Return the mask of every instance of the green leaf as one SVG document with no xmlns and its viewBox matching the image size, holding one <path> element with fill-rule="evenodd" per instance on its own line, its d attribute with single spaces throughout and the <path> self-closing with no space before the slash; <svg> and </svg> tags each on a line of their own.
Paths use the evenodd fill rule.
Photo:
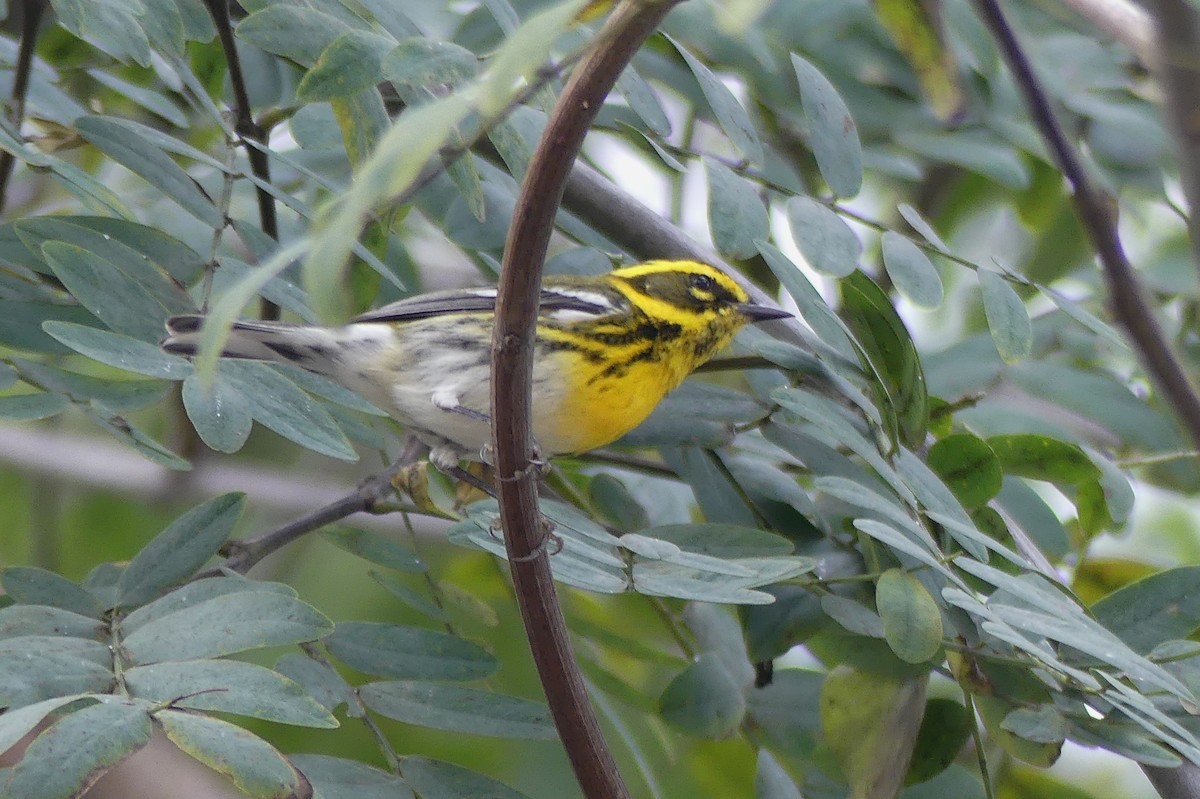
<svg viewBox="0 0 1200 799">
<path fill-rule="evenodd" d="M 371 32 L 350 30 L 342 33 L 323 50 L 311 69 L 304 76 L 296 88 L 296 98 L 302 102 L 309 103 L 349 96 L 363 90 L 372 88 L 381 80 L 381 68 L 383 57 L 394 47 L 394 40 Z"/>
<path fill-rule="evenodd" d="M 946 484 L 964 506 L 968 508 L 977 508 L 984 505 L 1001 491 L 1003 480 L 1003 471 L 1000 461 L 987 442 L 970 433 L 957 433 L 945 437 L 934 443 L 927 456 L 927 464 Z"/>
<path fill-rule="evenodd" d="M 237 726 L 214 718 L 173 710 L 164 710 L 155 714 L 155 720 L 169 739 L 186 754 L 216 771 L 229 777 L 237 788 L 254 799 L 291 799 L 303 795 L 299 776 L 286 758 L 266 742 Z"/>
<path fill-rule="evenodd" d="M 1027 188 L 1030 182 L 1030 172 L 1013 147 L 998 141 L 993 133 L 982 131 L 927 132 L 912 130 L 897 131 L 895 138 L 898 145 L 933 161 L 956 165 L 989 177 L 1006 189 L 1017 190 Z"/>
<path fill-rule="evenodd" d="M 140 85 L 123 80 L 108 72 L 97 69 L 90 69 L 86 72 L 92 79 L 123 96 L 178 128 L 186 128 L 189 124 L 187 116 L 170 100 L 163 94 Z M 149 0 L 162 4 L 162 8 L 174 10 L 174 3 L 167 5 L 170 0 Z M 157 8 L 154 15 L 143 16 L 144 20 L 161 19 Z M 181 45 L 178 49 L 183 50 Z"/>
<path fill-rule="evenodd" d="M 155 344 L 88 326 L 58 321 L 50 321 L 43 324 L 45 332 L 68 347 L 95 360 L 127 371 L 168 380 L 182 380 L 191 374 L 192 366 L 186 359 L 164 352 Z"/>
<path fill-rule="evenodd" d="M 222 215 L 190 176 L 156 145 L 138 133 L 125 126 L 101 116 L 86 116 L 75 120 L 74 125 L 80 135 L 110 158 L 141 177 L 201 222 L 215 229 L 223 228 L 225 220 Z"/>
<path fill-rule="evenodd" d="M 1178 697 L 1191 701 L 1190 694 L 1182 684 L 1160 667 L 1129 649 L 1119 638 L 1086 616 L 1078 615 L 1067 619 L 1028 609 L 993 603 L 989 606 L 996 616 L 1013 627 L 1061 642 L 1129 674 L 1129 676 L 1167 690 Z"/>
<path fill-rule="evenodd" d="M 675 449 L 664 447 L 659 449 L 665 461 L 691 487 L 705 519 L 717 523 L 725 523 L 752 527 L 756 525 L 756 519 L 752 510 L 722 464 L 712 451 L 692 446 Z"/>
<path fill-rule="evenodd" d="M 224 378 L 221 366 L 217 374 L 207 387 L 201 376 L 194 373 L 187 376 L 182 385 L 182 398 L 185 410 L 195 429 L 204 443 L 215 451 L 230 453 L 239 451 L 251 433 L 252 423 L 251 404 L 247 397 Z"/>
<path fill-rule="evenodd" d="M 657 137 L 664 138 L 670 135 L 671 129 L 670 122 L 655 92 L 646 80 L 642 78 L 632 66 L 626 66 L 617 80 L 615 88 L 625 99 L 629 107 L 646 125 L 649 130 Z"/>
<path fill-rule="evenodd" d="M 338 623 L 333 633 L 325 639 L 325 644 L 334 655 L 356 670 L 375 676 L 412 680 L 469 680 L 482 679 L 492 675 L 499 669 L 499 662 L 479 645 L 459 637 L 423 628 L 379 623 L 347 621 Z"/>
<path fill-rule="evenodd" d="M 711 70 L 695 57 L 681 44 L 667 37 L 680 54 L 695 77 L 720 127 L 743 157 L 756 164 L 763 164 L 765 159 L 762 143 L 748 115 L 729 89 Z"/>
<path fill-rule="evenodd" d="M 187 313 L 196 311 L 196 305 L 178 282 L 191 280 L 205 265 L 200 256 L 181 242 L 156 230 L 122 220 L 103 217 L 68 216 L 64 217 L 35 217 L 22 219 L 13 223 L 13 230 L 32 255 L 40 255 L 43 245 L 51 241 L 58 241 L 77 246 L 112 264 L 140 286 L 171 313 Z M 49 270 L 39 263 L 30 265 L 39 271 Z"/>
<path fill-rule="evenodd" d="M 85 308 L 75 305 L 65 305 L 28 301 L 0 300 L 0 344 L 20 350 L 39 353 L 65 354 L 71 351 L 41 331 L 41 324 L 48 320 L 62 320 L 87 324 L 100 324 L 95 316 Z"/>
<path fill-rule="evenodd" d="M 755 780 L 755 793 L 756 799 L 804 799 L 790 776 L 774 756 L 766 748 L 762 748 L 758 750 Z"/>
<path fill-rule="evenodd" d="M 1004 720 L 1014 708 L 1014 704 L 999 697 L 982 694 L 975 694 L 972 699 L 988 733 L 990 739 L 997 741 L 1005 752 L 1027 763 L 1045 768 L 1056 762 L 1062 750 L 1062 743 L 1041 743 L 1018 737 L 1001 726 Z"/>
<path fill-rule="evenodd" d="M 51 698 L 73 693 L 107 692 L 115 678 L 110 668 L 112 657 L 109 648 L 98 642 L 70 637 L 48 636 L 21 636 L 13 638 L 0 639 L 0 704 L 10 707 L 18 707 Z"/>
<path fill-rule="evenodd" d="M 906 785 L 914 785 L 928 781 L 944 771 L 956 760 L 970 737 L 975 721 L 962 704 L 951 699 L 931 698 L 926 705 L 905 782 Z M 961 796 L 957 792 L 946 795 Z"/>
<path fill-rule="evenodd" d="M 346 551 L 377 564 L 409 573 L 422 573 L 427 569 L 412 550 L 378 534 L 359 529 L 340 526 L 334 529 L 325 531 L 321 534 L 327 541 Z"/>
<path fill-rule="evenodd" d="M 1031 434 L 1012 434 L 989 437 L 986 442 L 996 455 L 1006 473 L 1034 479 L 1067 484 L 1080 484 L 1098 479 L 1101 475 L 1100 470 L 1079 446 L 1046 436 Z"/>
<path fill-rule="evenodd" d="M 184 662 L 169 662 L 131 668 L 123 672 L 123 680 L 131 696 L 165 704 L 171 707 L 224 712 L 288 724 L 319 728 L 333 728 L 338 726 L 338 721 L 292 680 L 259 665 L 231 660 L 200 660 Z"/>
<path fill-rule="evenodd" d="M 203 503 L 178 518 L 145 546 L 125 569 L 117 584 L 117 604 L 126 609 L 145 604 L 167 589 L 189 578 L 213 556 L 229 536 L 245 505 L 245 494 L 229 493 Z"/>
<path fill-rule="evenodd" d="M 1115 724 L 1109 719 L 1097 721 L 1078 719 L 1072 721 L 1069 738 L 1086 746 L 1098 746 L 1121 756 L 1142 764 L 1170 769 L 1179 768 L 1183 761 L 1171 750 L 1148 738 L 1140 727 Z M 1043 746 L 1054 746 L 1052 743 Z"/>
<path fill-rule="evenodd" d="M 133 661 L 138 664 L 216 657 L 253 649 L 317 640 L 333 630 L 332 623 L 308 604 L 286 594 L 249 590 L 215 597 L 145 623 L 124 639 L 123 646 Z"/>
<path fill-rule="evenodd" d="M 883 639 L 884 635 L 883 623 L 878 614 L 855 600 L 835 594 L 828 594 L 820 597 L 820 606 L 823 613 L 849 632 L 866 637 Z"/>
<path fill-rule="evenodd" d="M 588 498 L 592 505 L 601 516 L 614 524 L 618 529 L 626 531 L 638 530 L 648 526 L 649 520 L 646 510 L 619 478 L 607 473 L 598 473 L 588 484 Z"/>
<path fill-rule="evenodd" d="M 1071 300 L 1046 286 L 1038 285 L 1038 289 L 1044 295 L 1050 298 L 1061 311 L 1088 330 L 1094 333 L 1119 352 L 1129 351 L 1129 343 L 1117 329 L 1100 319 L 1085 308 L 1079 303 Z"/>
<path fill-rule="evenodd" d="M 391 594 L 409 607 L 437 621 L 446 622 L 450 620 L 449 614 L 441 607 L 423 594 L 411 588 L 392 575 L 369 571 L 370 576 Z"/>
<path fill-rule="evenodd" d="M 0 638 L 10 638 L 20 636 L 67 636 L 85 639 L 94 639 L 99 640 L 106 629 L 106 625 L 98 619 L 50 606 L 15 604 L 0 609 Z"/>
<path fill-rule="evenodd" d="M 846 277 L 856 270 L 863 247 L 857 236 L 837 214 L 826 206 L 808 197 L 794 196 L 787 202 L 787 214 L 795 244 L 813 269 L 833 277 Z"/>
<path fill-rule="evenodd" d="M 35 567 L 15 566 L 0 571 L 0 585 L 10 598 L 20 603 L 56 607 L 98 619 L 103 611 L 95 597 L 77 584 L 56 573 Z"/>
<path fill-rule="evenodd" d="M 933 228 L 921 215 L 915 208 L 908 204 L 899 204 L 898 210 L 903 219 L 933 247 L 943 253 L 950 252 L 949 248 Z"/>
<path fill-rule="evenodd" d="M 387 717 L 410 724 L 455 732 L 501 737 L 550 740 L 558 737 L 545 705 L 524 699 L 461 686 L 424 682 L 371 682 L 360 689 L 360 695 L 368 707 Z"/>
<path fill-rule="evenodd" d="M 915 72 L 922 91 L 938 119 L 943 122 L 951 122 L 962 114 L 967 100 L 960 82 L 953 52 L 946 44 L 942 35 L 942 21 L 937 7 L 930 7 L 916 0 L 875 0 L 874 5 L 877 17 Z"/>
<path fill-rule="evenodd" d="M 863 459 L 887 484 L 899 496 L 909 502 L 915 502 L 911 491 L 885 458 L 881 455 L 875 442 L 869 440 L 852 424 L 839 404 L 825 397 L 799 389 L 780 389 L 773 392 L 771 396 L 783 408 L 812 425 L 820 443 L 829 447 L 840 448 L 844 446 Z"/>
<path fill-rule="evenodd" d="M 637 560 L 632 567 L 632 588 L 640 593 L 653 596 L 665 596 L 716 603 L 739 604 L 769 604 L 774 598 L 768 593 L 751 589 L 758 586 L 795 576 L 810 570 L 815 564 L 807 559 L 797 558 L 772 558 L 781 567 L 778 573 L 748 576 L 733 575 L 656 560 Z M 736 566 L 739 561 L 731 561 Z"/>
<path fill-rule="evenodd" d="M 115 331 L 144 341 L 157 343 L 162 337 L 168 310 L 141 285 L 111 262 L 97 256 L 79 246 L 58 242 L 46 242 L 42 248 L 42 252 L 55 274 L 79 302 Z"/>
<path fill-rule="evenodd" d="M 1036 708 L 1019 708 L 1006 715 L 1000 725 L 1003 729 L 1023 739 L 1037 743 L 1061 745 L 1068 732 L 1068 723 L 1061 713 L 1052 705 L 1041 705 Z"/>
<path fill-rule="evenodd" d="M 767 239 L 770 233 L 767 210 L 755 185 L 714 159 L 705 157 L 703 161 L 708 181 L 708 219 L 713 242 L 721 254 L 731 259 L 747 259 L 758 253 L 755 241 Z"/>
<path fill-rule="evenodd" d="M 88 409 L 84 412 L 91 420 L 111 435 L 134 449 L 145 458 L 166 468 L 178 471 L 186 471 L 191 469 L 191 464 L 168 449 L 139 427 L 131 423 L 128 419 L 112 414 L 110 409 L 98 404 L 93 403 L 97 410 Z"/>
<path fill-rule="evenodd" d="M 1053 509 L 1049 507 L 1045 499 L 1024 480 L 1010 476 L 1004 478 L 1003 487 L 995 502 L 1005 515 L 1020 527 L 1052 561 L 1063 557 L 1072 548 L 1065 529 Z"/>
<path fill-rule="evenodd" d="M 349 30 L 349 26 L 337 17 L 309 7 L 286 3 L 272 3 L 248 16 L 236 25 L 237 38 L 271 53 L 282 56 L 307 67 L 315 63 L 325 49 L 339 36 Z"/>
<path fill-rule="evenodd" d="M 885 267 L 897 289 L 917 306 L 930 309 L 937 308 L 943 301 L 944 291 L 938 271 L 922 250 L 906 237 L 892 231 L 885 231 L 882 237 L 882 254 Z"/>
<path fill-rule="evenodd" d="M 65 411 L 71 407 L 71 400 L 62 395 L 43 392 L 33 393 L 0 397 L 0 418 L 22 421 L 31 421 L 49 418 Z"/>
<path fill-rule="evenodd" d="M 848 362 L 857 363 L 857 357 L 849 332 L 843 323 L 826 303 L 824 299 L 799 268 L 789 260 L 778 249 L 766 242 L 758 242 L 759 250 L 772 272 L 795 301 L 804 320 L 826 345 Z"/>
<path fill-rule="evenodd" d="M 85 694 L 72 694 L 55 697 L 21 707 L 11 708 L 0 714 L 0 752 L 7 752 L 37 727 L 51 714 L 61 707 L 87 698 Z M 0 770 L 0 786 L 6 782 L 7 775 L 4 770 Z"/>
<path fill-rule="evenodd" d="M 855 197 L 861 188 L 863 175 L 861 146 L 853 117 L 835 88 L 821 72 L 808 61 L 793 53 L 791 59 L 799 85 L 803 111 L 808 124 L 809 142 L 821 173 L 836 197 Z"/>
<path fill-rule="evenodd" d="M 54 8 L 62 25 L 73 34 L 93 44 L 101 50 L 121 61 L 131 59 L 144 67 L 149 67 L 151 62 L 150 44 L 139 20 L 142 10 L 140 4 L 134 5 L 112 0 L 103 0 L 99 2 L 55 3 Z"/>
<path fill-rule="evenodd" d="M 856 671 L 845 666 L 838 666 L 826 676 L 820 695 L 820 720 L 825 739 L 854 794 L 858 796 L 894 796 L 898 790 L 915 745 L 926 694 L 927 676 L 905 679 Z"/>
<path fill-rule="evenodd" d="M 895 425 L 894 439 L 909 447 L 917 447 L 924 444 L 929 422 L 929 399 L 921 360 L 910 334 L 886 295 L 873 280 L 861 272 L 854 272 L 841 282 L 843 316 L 861 348 L 864 368 L 874 372 L 879 381 L 871 384 L 877 398 L 876 404 L 884 418 L 885 428 Z"/>
<path fill-rule="evenodd" d="M 401 759 L 401 768 L 408 783 L 425 799 L 527 799 L 524 795 L 493 779 L 453 764 L 424 757 L 408 756 Z"/>
<path fill-rule="evenodd" d="M 1113 520 L 1108 508 L 1104 491 L 1099 481 L 1090 481 L 1077 485 L 1074 501 L 1077 509 L 1077 516 L 1079 525 L 1082 532 L 1089 537 L 1097 535 L 1113 525 Z"/>
<path fill-rule="evenodd" d="M 767 587 L 763 590 L 773 595 L 776 601 L 772 604 L 738 608 L 744 624 L 746 643 L 749 659 L 756 663 L 771 660 L 785 653 L 797 644 L 802 643 L 827 624 L 819 600 L 809 591 L 798 586 L 780 585 Z"/>
<path fill-rule="evenodd" d="M 1200 567 L 1189 566 L 1164 570 L 1119 588 L 1094 604 L 1091 609 L 1097 621 L 1125 641 L 1134 651 L 1145 654 L 1164 641 L 1189 637 L 1200 625 L 1200 592 L 1195 591 L 1200 576 Z"/>
<path fill-rule="evenodd" d="M 292 763 L 307 779 L 313 789 L 313 795 L 322 799 L 413 799 L 412 791 L 401 777 L 367 765 L 356 760 L 315 754 L 289 755 Z M 404 775 L 408 777 L 408 769 L 404 768 Z M 423 799 L 430 799 L 429 795 L 423 794 Z"/>
<path fill-rule="evenodd" d="M 1024 359 L 1032 352 L 1033 330 L 1025 304 L 1009 283 L 996 272 L 980 269 L 978 275 L 985 313 L 994 343 L 1002 359 L 1007 363 L 1015 363 Z"/>
<path fill-rule="evenodd" d="M 617 539 L 593 521 L 567 506 L 546 501 L 542 506 L 542 512 L 555 524 L 554 531 L 563 541 L 563 547 L 550 562 L 555 579 L 584 589 L 607 593 L 618 593 L 627 589 L 628 580 L 624 572 L 627 563 L 618 555 Z M 476 546 L 503 558 L 507 557 L 504 543 L 493 535 L 493 526 L 498 518 L 497 506 L 494 500 L 486 500 L 469 506 L 469 518 L 451 527 L 446 534 L 452 543 Z"/>
<path fill-rule="evenodd" d="M 146 745 L 150 740 L 152 728 L 146 708 L 136 703 L 112 702 L 92 705 L 65 716 L 35 738 L 12 769 L 3 790 L 4 795 L 26 799 L 57 799 L 80 796 L 111 768 Z"/>
<path fill-rule="evenodd" d="M 222 364 L 221 369 L 231 386 L 251 402 L 250 412 L 254 419 L 282 436 L 314 451 L 344 460 L 357 460 L 357 454 L 331 416 L 294 383 L 265 363 L 250 361 L 229 361 Z"/>
<path fill-rule="evenodd" d="M 91 401 L 93 411 L 120 412 L 129 412 L 141 410 L 162 400 L 170 388 L 163 381 L 149 380 L 102 379 L 54 368 L 41 363 L 13 357 L 12 361 L 25 379 L 48 390 L 68 395 L 77 402 Z"/>
<path fill-rule="evenodd" d="M 889 569 L 880 576 L 876 588 L 876 605 L 882 622 L 885 639 L 898 657 L 909 663 L 922 663 L 933 657 L 940 650 L 943 631 L 941 615 L 937 604 L 924 585 L 908 572 L 900 569 Z"/>
<path fill-rule="evenodd" d="M 720 657 L 713 653 L 702 653 L 669 683 L 659 699 L 659 712 L 667 722 L 681 732 L 702 738 L 719 739 L 728 737 L 734 733 L 744 717 L 746 705 L 741 686 L 727 670 Z"/>
<path fill-rule="evenodd" d="M 697 523 L 664 525 L 641 530 L 641 535 L 669 542 L 684 550 L 717 558 L 766 557 L 792 554 L 794 547 L 792 542 L 782 536 L 745 526 Z"/>
<path fill-rule="evenodd" d="M 306 694 L 315 700 L 331 714 L 341 705 L 346 705 L 350 708 L 356 708 L 356 700 L 352 688 L 338 672 L 328 665 L 298 653 L 289 653 L 282 656 L 275 664 L 275 671 L 298 684 Z M 360 711 L 355 710 L 356 715 L 361 715 Z"/>
<path fill-rule="evenodd" d="M 423 37 L 415 37 L 403 40 L 386 55 L 382 63 L 383 77 L 392 82 L 410 88 L 434 88 L 444 86 L 457 86 L 478 73 L 479 58 L 471 51 L 453 42 L 435 40 Z"/>
</svg>

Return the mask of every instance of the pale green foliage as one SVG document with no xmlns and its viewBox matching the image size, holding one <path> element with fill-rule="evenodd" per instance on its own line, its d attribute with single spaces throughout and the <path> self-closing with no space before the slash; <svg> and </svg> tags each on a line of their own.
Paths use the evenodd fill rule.
<svg viewBox="0 0 1200 799">
<path fill-rule="evenodd" d="M 734 346 L 762 368 L 689 381 L 621 443 L 636 459 L 562 458 L 543 512 L 554 526 L 554 568 L 585 677 L 634 796 L 878 797 L 879 785 L 908 799 L 984 796 L 976 758 L 961 756 L 976 717 L 935 673 L 957 678 L 978 710 L 988 759 L 1050 765 L 1070 740 L 1154 766 L 1200 763 L 1200 727 L 1189 713 L 1200 678 L 1195 570 L 1089 557 L 1091 539 L 1127 527 L 1137 483 L 1193 496 L 1200 487 L 1195 459 L 1171 458 L 1131 471 L 1125 461 L 1174 454 L 1183 439 L 1106 313 L 1103 291 L 1068 198 L 982 26 L 965 2 L 941 3 L 942 47 L 921 3 L 688 2 L 676 8 L 619 80 L 596 125 L 665 184 L 674 222 L 696 231 L 707 217 L 713 248 L 796 310 L 804 325 L 783 341 L 751 329 Z M 269 300 L 292 321 L 334 320 L 446 281 L 453 261 L 494 277 L 518 189 L 568 63 L 582 52 L 599 22 L 573 23 L 580 2 L 243 1 L 235 27 L 254 118 L 273 125 L 267 144 L 233 144 L 226 60 L 200 0 L 55 1 L 31 75 L 24 135 L 0 123 L 0 148 L 16 158 L 0 232 L 0 421 L 30 435 L 61 433 L 86 455 L 104 432 L 161 470 L 240 468 L 252 497 L 259 476 L 351 482 L 398 452 L 399 432 L 365 399 L 298 369 L 216 359 L 231 321 Z M 319 797 L 561 797 L 576 791 L 520 636 L 492 501 L 457 508 L 437 478 L 372 530 L 341 526 L 306 538 L 247 578 L 218 568 L 277 521 L 238 493 L 153 510 L 137 496 L 70 489 L 14 466 L 1 475 L 0 751 L 56 718 L 0 776 L 0 796 L 65 798 L 146 744 L 154 727 L 251 797 L 293 796 L 307 779 Z M 1163 186 L 1176 179 L 1162 122 L 1128 56 L 1029 4 L 1005 3 L 1093 172 L 1119 198 L 1164 322 L 1189 359 L 1200 282 Z M 559 219 L 547 272 L 597 275 L 612 263 L 661 255 L 625 231 L 600 227 L 594 207 L 576 197 Z M 196 364 L 158 350 L 164 318 L 209 310 Z M 280 215 L 280 243 L 265 234 L 254 191 L 266 191 Z M 454 520 L 434 540 L 402 533 L 421 514 Z M 1018 791 L 1029 773 L 1011 762 L 992 771 L 998 789 Z M 804 669 L 778 663 L 768 685 L 764 666 L 798 646 L 810 657 Z M 270 178 L 253 172 L 247 151 L 268 153 Z M 704 212 L 682 195 L 706 181 Z M 334 460 L 369 463 L 353 474 Z"/>
</svg>

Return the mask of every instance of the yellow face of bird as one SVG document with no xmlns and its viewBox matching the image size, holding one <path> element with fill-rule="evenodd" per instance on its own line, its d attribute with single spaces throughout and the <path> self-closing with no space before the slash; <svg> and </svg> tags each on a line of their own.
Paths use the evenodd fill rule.
<svg viewBox="0 0 1200 799">
<path fill-rule="evenodd" d="M 686 261 L 654 261 L 614 270 L 609 276 L 634 305 L 652 319 L 679 326 L 681 334 L 673 339 L 687 349 L 688 371 L 725 346 L 742 327 L 755 319 L 745 313 L 744 309 L 758 307 L 749 305 L 748 294 L 728 276 L 716 268 L 698 262 Z"/>
<path fill-rule="evenodd" d="M 747 323 L 789 315 L 777 309 L 750 303 L 747 293 L 721 271 L 701 263 L 688 261 L 656 261 L 618 269 L 600 278 L 555 282 L 582 294 L 603 293 L 614 306 L 629 310 L 607 314 L 590 321 L 544 321 L 538 334 L 549 347 L 543 362 L 557 375 L 566 375 L 570 390 L 565 392 L 552 412 L 543 413 L 540 428 L 535 422 L 535 434 L 542 446 L 557 452 L 583 451 L 610 443 L 642 422 L 669 391 L 673 390 L 698 366 L 712 358 Z"/>
</svg>

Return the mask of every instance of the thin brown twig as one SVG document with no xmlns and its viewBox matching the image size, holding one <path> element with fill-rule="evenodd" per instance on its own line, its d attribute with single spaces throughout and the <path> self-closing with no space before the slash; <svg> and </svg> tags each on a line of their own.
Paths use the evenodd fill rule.
<svg viewBox="0 0 1200 799">
<path fill-rule="evenodd" d="M 539 512 L 531 435 L 531 383 L 534 335 L 542 268 L 564 187 L 588 129 L 622 70 L 677 0 L 654 3 L 641 1 L 618 4 L 571 76 L 550 117 L 523 181 L 505 248 L 498 292 L 492 363 L 492 400 L 498 495 L 502 525 L 515 590 L 533 657 L 560 737 L 585 798 L 620 799 L 630 796 L 601 732 L 569 640 L 569 635 L 553 584 L 547 542 L 549 533 Z"/>
<path fill-rule="evenodd" d="M 251 104 L 234 38 L 229 9 L 229 0 L 205 0 L 215 26 L 226 60 L 234 103 L 235 130 L 239 136 L 259 142 L 265 145 L 267 141 L 267 130 L 253 118 Z M 278 217 L 274 198 L 261 187 L 256 189 L 261 230 L 273 240 L 278 240 Z M 270 182 L 270 163 L 266 149 L 246 146 L 245 150 L 253 174 L 262 181 Z M 265 298 L 260 299 L 260 317 L 265 320 L 278 320 L 281 310 L 276 304 Z"/>
<path fill-rule="evenodd" d="M 1072 188 L 1077 212 L 1101 264 L 1114 317 L 1126 330 L 1147 370 L 1174 410 L 1181 424 L 1196 445 L 1200 447 L 1200 401 L 1158 324 L 1119 239 L 1112 202 L 1090 180 L 1074 147 L 1070 144 L 1028 59 L 1007 22 L 996 0 L 976 0 L 976 7 L 991 32 L 1023 95 L 1031 116 L 1060 170 Z"/>
<path fill-rule="evenodd" d="M 25 115 L 25 105 L 38 31 L 43 14 L 47 4 L 46 0 L 25 0 L 21 7 L 23 11 L 22 30 L 9 107 L 9 118 L 13 124 L 13 129 L 19 132 Z M 10 152 L 0 153 L 0 214 L 3 213 L 7 200 L 7 187 L 15 165 L 15 156 Z"/>
<path fill-rule="evenodd" d="M 235 542 L 230 546 L 231 552 L 224 561 L 197 574 L 194 579 L 219 575 L 226 570 L 244 574 L 266 557 L 286 545 L 325 526 L 357 513 L 372 510 L 376 503 L 393 493 L 392 478 L 404 467 L 416 461 L 421 446 L 411 438 L 396 461 L 380 472 L 369 477 L 354 491 L 287 524 L 251 539 Z"/>
</svg>

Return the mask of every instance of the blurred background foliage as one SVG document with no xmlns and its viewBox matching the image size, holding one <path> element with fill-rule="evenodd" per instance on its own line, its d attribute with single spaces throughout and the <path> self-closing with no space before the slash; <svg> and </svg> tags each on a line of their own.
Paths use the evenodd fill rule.
<svg viewBox="0 0 1200 799">
<path fill-rule="evenodd" d="M 675 8 L 620 79 L 583 151 L 602 179 L 568 190 L 546 273 L 598 274 L 619 263 L 679 253 L 631 221 L 658 212 L 803 319 L 791 332 L 746 331 L 734 348 L 761 368 L 698 375 L 612 450 L 558 461 L 549 483 L 562 505 L 547 506 L 567 544 L 554 562 L 574 642 L 609 741 L 635 797 L 1154 796 L 1133 763 L 1167 768 L 1200 758 L 1194 698 L 1197 462 L 1105 308 L 1104 285 L 1064 184 L 971 3 L 689 0 Z M 202 0 L 11 1 L 0 47 L 0 94 L 16 97 L 0 125 L 0 407 L 1 607 L 0 737 L 6 785 L 65 797 L 150 740 L 150 714 L 175 743 L 225 776 L 195 795 L 287 795 L 300 783 L 285 754 L 323 796 L 569 796 L 576 785 L 541 707 L 507 699 L 542 700 L 485 503 L 464 507 L 436 473 L 414 493 L 268 554 L 243 583 L 231 572 L 189 599 L 187 577 L 212 560 L 227 535 L 250 540 L 346 495 L 403 451 L 403 433 L 358 398 L 293 369 L 189 363 L 156 350 L 166 315 L 197 310 L 331 322 L 417 291 L 494 281 L 519 183 L 556 92 L 600 20 L 577 21 L 579 3 L 320 0 L 234 3 L 225 38 Z M 1122 237 L 1186 369 L 1196 371 L 1199 285 L 1158 85 L 1140 56 L 1058 2 L 1018 2 L 1005 7 L 1087 169 L 1118 204 Z M 241 763 L 192 707 L 261 737 Z M 110 745 L 58 770 L 52 745 L 95 739 L 104 728 Z M 165 602 L 181 615 L 134 638 L 133 618 Z M 454 668 L 484 694 L 432 701 Z M 260 696 L 237 695 L 239 660 L 262 666 Z M 66 710 L 57 736 L 22 748 L 48 714 Z M 92 644 L 118 649 L 91 672 Z M 238 644 L 221 637 L 235 620 L 249 631 Z M 170 651 L 198 646 L 179 672 Z M 306 621 L 280 630 L 279 607 Z M 222 688 L 190 695 L 203 676 Z M 154 796 L 147 781 L 124 795 Z"/>
</svg>

